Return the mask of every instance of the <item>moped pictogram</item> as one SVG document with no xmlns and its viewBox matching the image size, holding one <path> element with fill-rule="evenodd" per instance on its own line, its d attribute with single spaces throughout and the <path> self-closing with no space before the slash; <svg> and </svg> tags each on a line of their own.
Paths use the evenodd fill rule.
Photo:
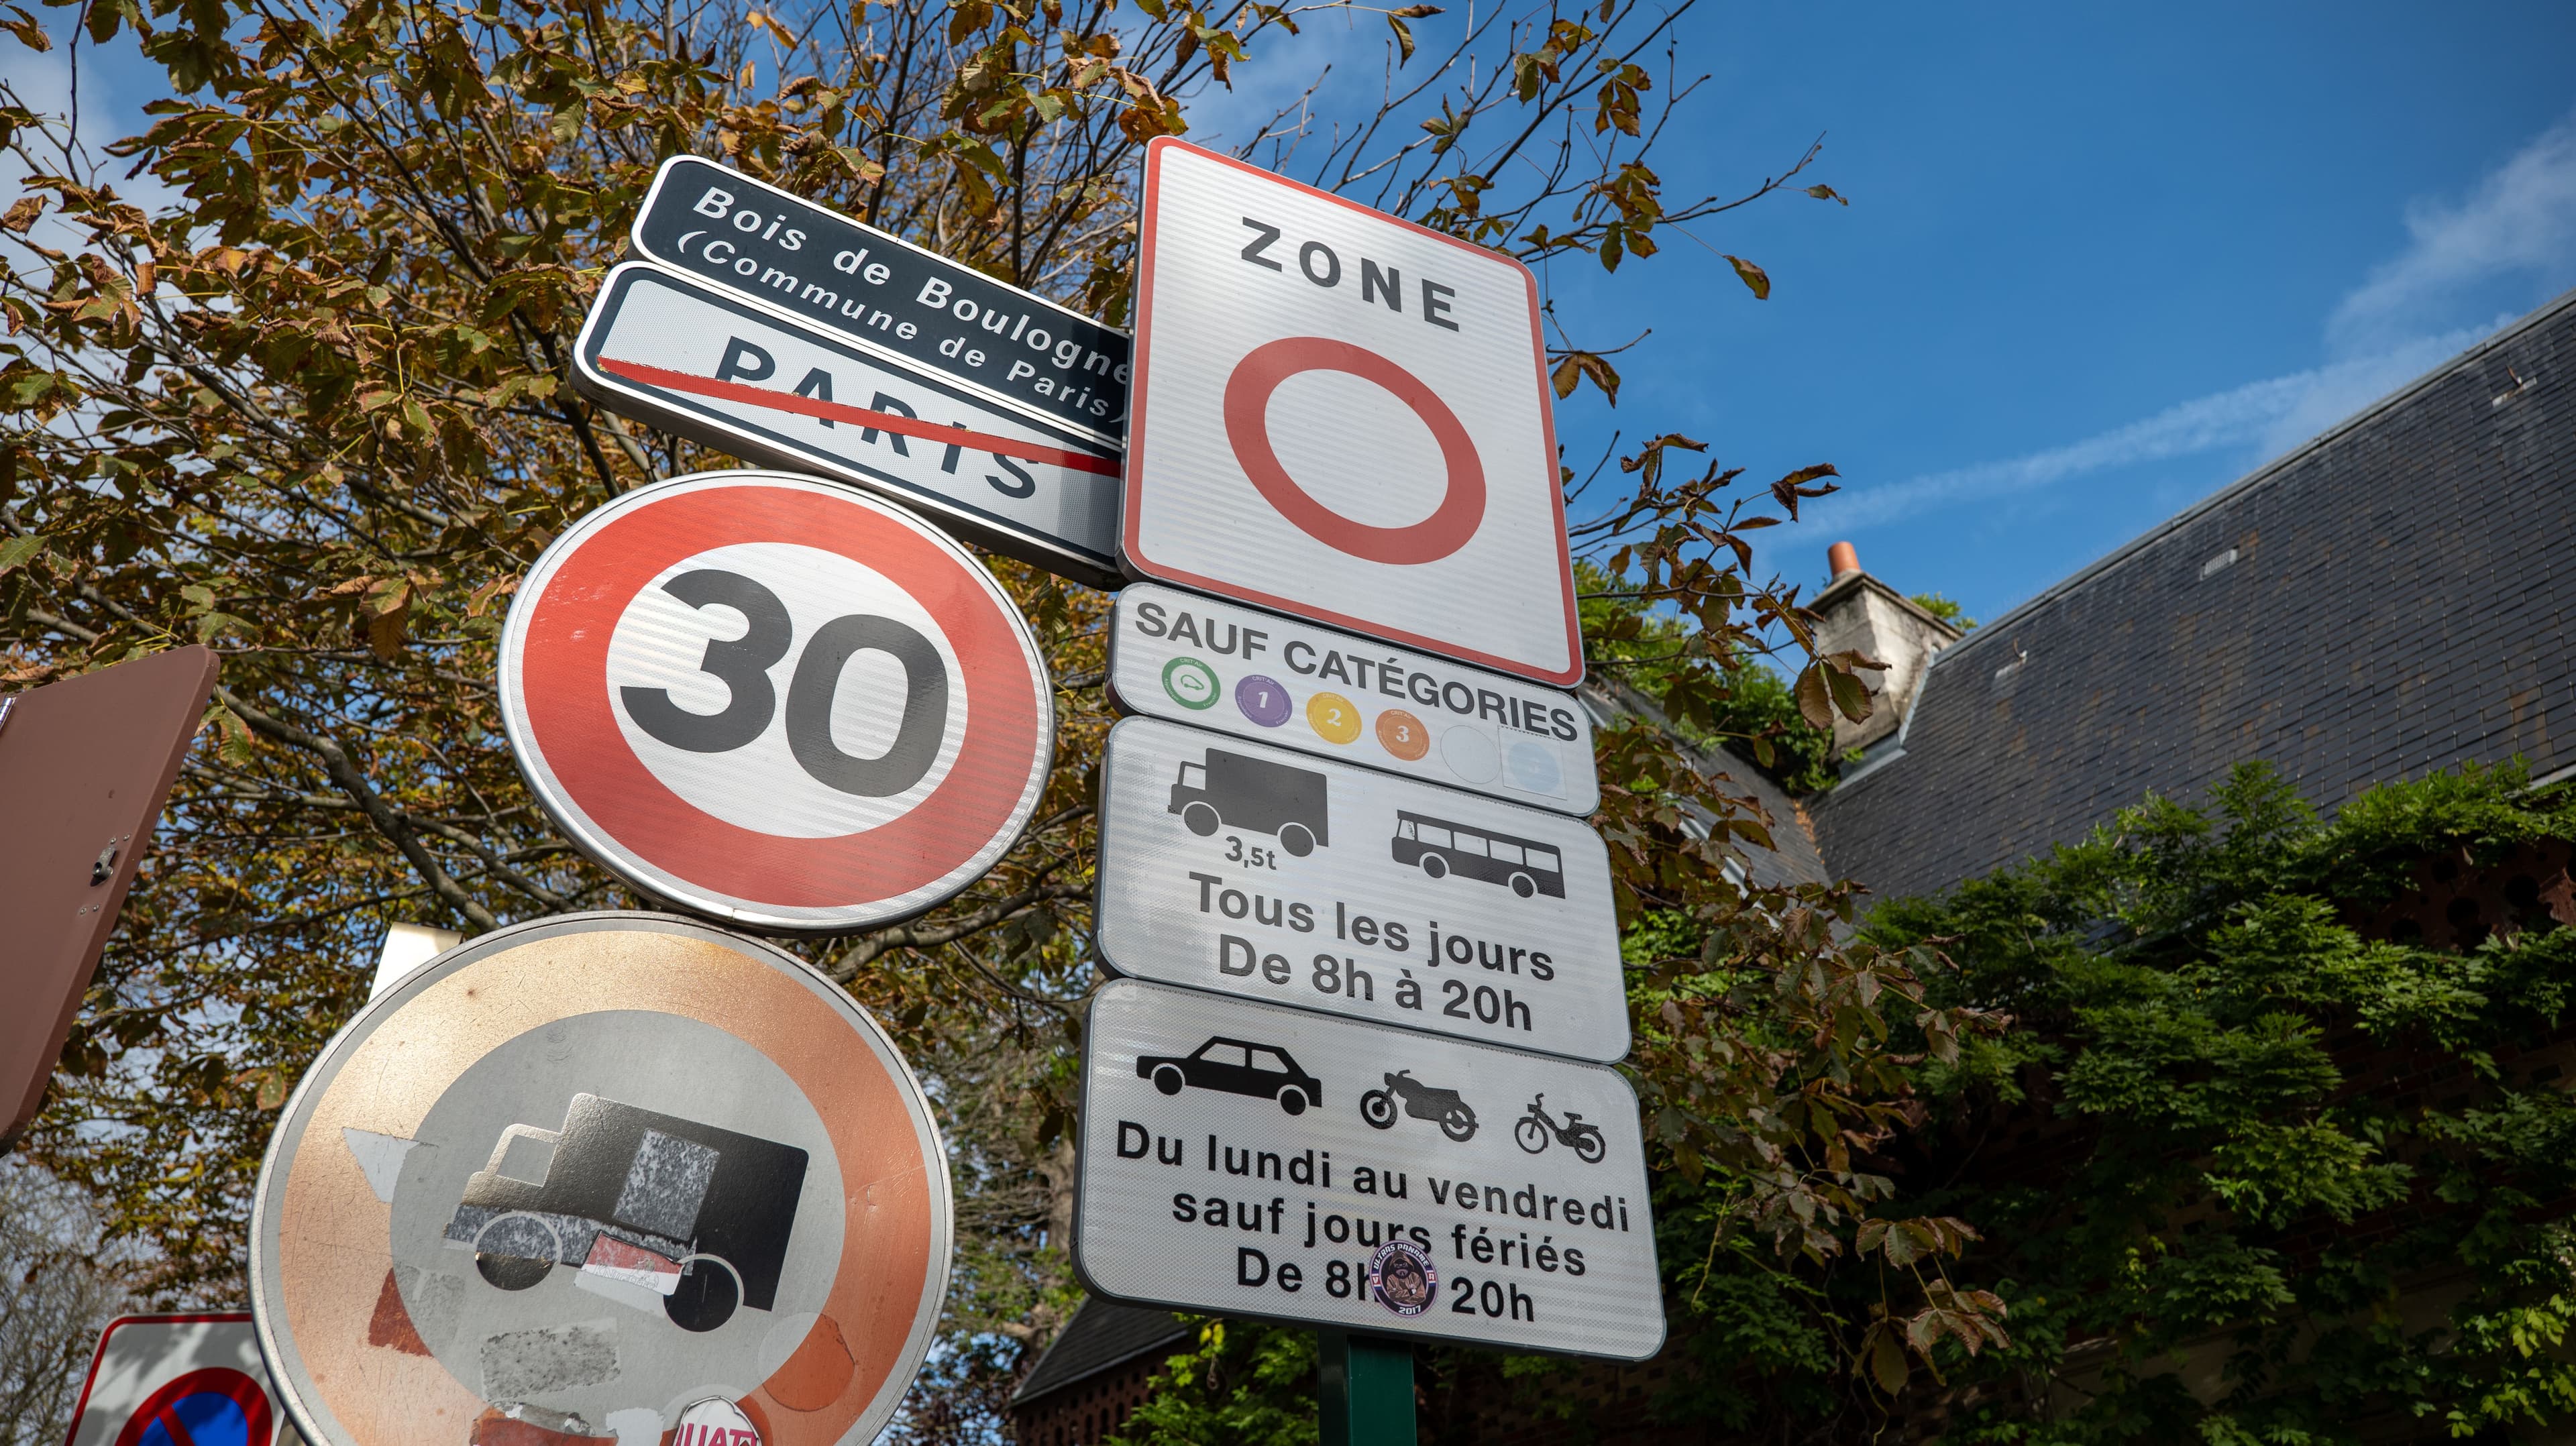
<svg viewBox="0 0 2576 1446">
<path fill-rule="evenodd" d="M 1580 1113 L 1568 1111 L 1561 1126 L 1543 1108 L 1544 1094 L 1535 1096 L 1528 1108 L 1529 1112 L 1515 1124 L 1515 1141 L 1527 1152 L 1537 1154 L 1546 1148 L 1550 1135 L 1573 1150 L 1584 1163 L 1598 1163 L 1606 1154 L 1606 1139 L 1598 1127 L 1583 1122 Z"/>
</svg>

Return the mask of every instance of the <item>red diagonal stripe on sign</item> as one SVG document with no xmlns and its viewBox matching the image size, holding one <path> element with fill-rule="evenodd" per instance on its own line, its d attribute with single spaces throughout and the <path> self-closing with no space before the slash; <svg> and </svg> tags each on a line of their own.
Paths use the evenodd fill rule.
<svg viewBox="0 0 2576 1446">
<path fill-rule="evenodd" d="M 195 1446 L 194 1438 L 177 1415 L 174 1405 L 163 1407 L 156 1417 L 154 1423 L 161 1427 L 173 1446 Z"/>
<path fill-rule="evenodd" d="M 633 362 L 602 357 L 596 364 L 601 370 L 638 383 L 837 422 L 848 422 L 901 435 L 971 447 L 987 453 L 1037 461 L 1084 473 L 1114 477 L 1120 475 L 1121 463 L 1115 459 L 974 431 L 958 425 L 942 425 L 905 416 L 764 389 Z"/>
</svg>

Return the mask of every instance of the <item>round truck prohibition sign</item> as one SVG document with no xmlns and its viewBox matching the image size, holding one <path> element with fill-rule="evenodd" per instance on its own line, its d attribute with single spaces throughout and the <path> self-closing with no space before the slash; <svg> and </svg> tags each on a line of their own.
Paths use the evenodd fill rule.
<svg viewBox="0 0 2576 1446">
<path fill-rule="evenodd" d="M 946 1293 L 954 1226 L 945 1152 L 919 1082 L 878 1023 L 830 981 L 777 946 L 673 915 L 626 913 L 555 916 L 500 928 L 446 952 L 372 999 L 318 1056 L 282 1112 L 254 1192 L 248 1265 L 258 1347 L 284 1411 L 313 1446 L 613 1446 L 620 1441 L 720 1446 L 866 1446 L 897 1409 L 928 1350 Z"/>
<path fill-rule="evenodd" d="M 639 488 L 585 516 L 546 549 L 514 597 L 502 638 L 499 691 L 505 730 L 531 790 L 590 856 L 654 896 L 741 927 L 774 932 L 838 932 L 873 927 L 926 910 L 974 882 L 1014 843 L 1034 810 L 1050 766 L 1054 716 L 1046 670 L 1022 617 L 990 573 L 952 542 L 906 514 L 839 486 L 790 474 L 750 470 L 691 475 Z"/>
</svg>

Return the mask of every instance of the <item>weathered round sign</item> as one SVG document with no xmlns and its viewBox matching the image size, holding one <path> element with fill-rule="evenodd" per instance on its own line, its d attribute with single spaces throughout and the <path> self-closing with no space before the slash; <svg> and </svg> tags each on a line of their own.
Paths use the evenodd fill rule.
<svg viewBox="0 0 2576 1446">
<path fill-rule="evenodd" d="M 450 951 L 374 1000 L 326 1048 L 287 1104 L 257 1183 L 250 1250 L 251 1299 L 270 1378 L 300 1430 L 319 1446 L 584 1446 L 671 1441 L 682 1426 L 730 1430 L 729 1446 L 860 1446 L 890 1419 L 925 1354 L 946 1293 L 952 1205 L 942 1146 L 919 1086 L 889 1039 L 844 993 L 778 948 L 668 915 L 591 913 L 503 928 Z"/>
<path fill-rule="evenodd" d="M 840 487 L 779 472 L 735 471 L 688 476 L 636 489 L 584 517 L 547 548 L 516 593 L 502 639 L 499 690 L 506 733 L 536 796 L 582 849 L 641 888 L 681 906 L 751 928 L 833 933 L 872 927 L 930 908 L 986 872 L 1027 826 L 1052 760 L 1053 710 L 1046 670 L 1023 618 L 989 573 L 955 544 L 904 513 Z"/>
</svg>

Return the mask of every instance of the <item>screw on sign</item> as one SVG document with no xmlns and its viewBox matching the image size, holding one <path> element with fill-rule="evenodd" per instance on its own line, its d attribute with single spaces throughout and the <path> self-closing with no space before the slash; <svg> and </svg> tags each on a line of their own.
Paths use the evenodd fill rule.
<svg viewBox="0 0 2576 1446">
<path fill-rule="evenodd" d="M 1516 260 L 1164 136 L 1148 145 L 1140 237 L 1138 356 L 1122 518 L 1121 559 L 1131 572 L 1559 685 L 1584 673 L 1534 276 Z"/>
<path fill-rule="evenodd" d="M 1053 708 L 1044 664 L 1019 612 L 983 566 L 919 521 L 843 488 L 786 474 L 742 471 L 695 475 L 640 488 L 584 517 L 548 548 L 520 587 L 504 632 L 499 688 L 506 731 L 533 790 L 569 835 L 598 861 L 659 898 L 747 927 L 785 932 L 860 930 L 923 911 L 975 881 L 1015 842 L 1035 807 L 1052 759 Z"/>
<path fill-rule="evenodd" d="M 952 1208 L 943 1151 L 920 1088 L 890 1040 L 840 989 L 775 947 L 670 915 L 594 913 L 506 927 L 447 952 L 376 999 L 325 1049 L 285 1109 L 255 1190 L 250 1261 L 252 1304 L 280 1397 L 308 1439 L 331 1446 L 596 1446 L 644 1441 L 692 1446 L 860 1446 L 890 1419 L 926 1353 L 945 1292 Z"/>
</svg>

